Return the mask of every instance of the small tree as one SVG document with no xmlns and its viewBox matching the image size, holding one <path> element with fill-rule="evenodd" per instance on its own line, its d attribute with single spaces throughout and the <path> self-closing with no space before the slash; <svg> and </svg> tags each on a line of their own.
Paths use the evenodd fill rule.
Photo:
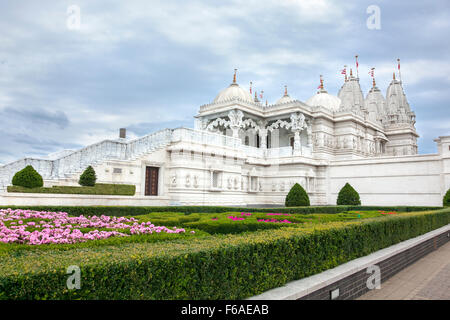
<svg viewBox="0 0 450 320">
<path fill-rule="evenodd" d="M 79 180 L 79 184 L 82 186 L 95 186 L 96 179 L 96 175 L 95 171 L 92 166 L 88 166 L 85 170 L 80 176 Z"/>
<path fill-rule="evenodd" d="M 443 201 L 443 206 L 450 206 L 450 189 L 449 189 L 444 196 Z"/>
<path fill-rule="evenodd" d="M 15 186 L 20 186 L 28 188 L 33 188 L 42 187 L 43 185 L 43 178 L 30 164 L 23 169 L 19 171 L 13 176 L 12 183 Z"/>
<path fill-rule="evenodd" d="M 361 205 L 360 197 L 357 191 L 348 183 L 345 184 L 345 185 L 340 191 L 338 195 L 337 201 L 337 205 Z"/>
<path fill-rule="evenodd" d="M 309 197 L 307 193 L 301 185 L 297 183 L 296 182 L 287 195 L 285 201 L 285 205 L 286 207 L 299 206 L 310 206 L 310 202 Z"/>
</svg>

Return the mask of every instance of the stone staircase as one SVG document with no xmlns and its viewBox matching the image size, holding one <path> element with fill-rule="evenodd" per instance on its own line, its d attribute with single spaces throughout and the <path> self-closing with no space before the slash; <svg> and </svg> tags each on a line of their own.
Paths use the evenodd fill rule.
<svg viewBox="0 0 450 320">
<path fill-rule="evenodd" d="M 18 160 L 0 167 L 0 192 L 6 191 L 6 187 L 11 184 L 11 180 L 15 173 L 28 165 L 32 165 L 36 171 L 40 173 L 44 180 L 51 180 L 70 179 L 79 174 L 89 165 L 94 166 L 109 160 L 127 160 L 132 161 L 144 155 L 155 151 L 171 143 L 173 129 L 164 129 L 128 142 L 124 139 L 112 140 L 105 140 L 78 150 L 70 154 L 54 160 L 31 158 L 26 158 Z"/>
</svg>

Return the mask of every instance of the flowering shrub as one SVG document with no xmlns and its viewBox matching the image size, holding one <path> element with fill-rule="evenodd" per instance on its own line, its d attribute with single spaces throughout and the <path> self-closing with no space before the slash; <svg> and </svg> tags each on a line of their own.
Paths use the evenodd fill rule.
<svg viewBox="0 0 450 320">
<path fill-rule="evenodd" d="M 271 218 L 273 219 L 259 219 L 256 221 L 261 222 L 279 223 L 292 223 L 292 222 L 285 219 L 283 220 L 278 220 Z"/>
<path fill-rule="evenodd" d="M 393 212 L 389 212 L 379 211 L 380 214 L 397 214 L 397 212 L 391 211 Z"/>
<path fill-rule="evenodd" d="M 246 219 L 242 217 L 228 216 L 227 218 L 232 220 L 235 221 L 244 220 Z"/>
<path fill-rule="evenodd" d="M 103 216 L 96 216 L 86 217 L 82 215 L 78 217 L 69 217 L 67 213 L 63 212 L 42 212 L 38 211 L 4 209 L 0 211 L 0 242 L 7 243 L 15 243 L 35 245 L 55 243 L 58 244 L 62 243 L 69 244 L 91 240 L 105 239 L 113 236 L 124 237 L 137 234 L 168 233 L 184 233 L 185 229 L 174 227 L 172 229 L 162 226 L 156 226 L 149 221 L 140 223 L 134 218 Z"/>
</svg>

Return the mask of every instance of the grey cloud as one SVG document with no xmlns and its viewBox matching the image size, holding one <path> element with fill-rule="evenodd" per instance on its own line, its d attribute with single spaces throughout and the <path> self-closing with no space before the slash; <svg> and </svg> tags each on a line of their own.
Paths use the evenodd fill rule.
<svg viewBox="0 0 450 320">
<path fill-rule="evenodd" d="M 206 1 L 147 1 L 111 2 L 78 0 L 85 29 L 77 32 L 66 30 L 66 9 L 73 1 L 27 1 L 19 3 L 3 1 L 0 5 L 0 130 L 2 136 L 0 163 L 34 153 L 44 154 L 106 138 L 123 126 L 136 135 L 142 135 L 164 127 L 191 126 L 199 105 L 211 102 L 217 93 L 231 82 L 233 68 L 238 67 L 238 82 L 246 88 L 252 80 L 257 91 L 263 90 L 270 104 L 282 95 L 284 84 L 288 85 L 290 95 L 304 101 L 314 94 L 320 74 L 324 74 L 326 89 L 336 95 L 343 81 L 339 72 L 344 64 L 354 65 L 354 54 L 360 54 L 360 63 L 377 67 L 391 60 L 394 72 L 396 57 L 407 63 L 420 59 L 436 63 L 449 62 L 450 43 L 442 40 L 450 31 L 450 27 L 445 21 L 449 13 L 448 1 L 440 0 L 431 3 L 416 1 L 380 1 L 382 29 L 377 31 L 366 29 L 366 9 L 374 1 L 326 1 L 331 7 L 321 11 L 298 5 L 293 1 L 237 1 L 217 4 Z M 437 81 L 421 78 L 413 84 L 408 83 L 408 70 L 404 69 L 405 89 L 410 103 L 417 116 L 417 127 L 422 136 L 419 142 L 420 153 L 434 149 L 433 137 L 444 133 L 420 122 L 450 118 L 450 111 L 447 107 L 448 75 L 436 74 Z M 365 93 L 371 87 L 367 71 L 360 69 L 361 84 Z M 384 93 L 390 79 L 379 78 L 379 86 Z M 434 90 L 440 94 L 434 95 L 426 94 Z M 286 52 L 285 56 L 273 53 Z M 29 106 L 45 106 L 36 109 Z"/>
</svg>

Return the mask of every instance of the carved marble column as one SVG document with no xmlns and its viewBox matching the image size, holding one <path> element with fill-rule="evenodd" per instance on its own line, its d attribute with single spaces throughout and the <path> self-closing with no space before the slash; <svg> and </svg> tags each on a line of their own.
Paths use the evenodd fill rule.
<svg viewBox="0 0 450 320">
<path fill-rule="evenodd" d="M 309 122 L 307 128 L 307 143 L 309 148 L 312 148 L 313 147 L 312 130 L 312 126 Z"/>
<path fill-rule="evenodd" d="M 231 110 L 228 114 L 228 116 L 230 120 L 230 127 L 233 133 L 233 137 L 235 138 L 239 138 L 239 130 L 242 126 L 243 119 L 244 115 L 242 111 L 238 110 Z"/>
<path fill-rule="evenodd" d="M 301 145 L 300 134 L 300 130 L 298 130 L 294 132 L 294 155 L 301 155 Z"/>
<path fill-rule="evenodd" d="M 260 148 L 265 149 L 267 149 L 267 140 L 268 130 L 264 128 L 265 129 L 259 129 L 260 143 Z"/>
</svg>

